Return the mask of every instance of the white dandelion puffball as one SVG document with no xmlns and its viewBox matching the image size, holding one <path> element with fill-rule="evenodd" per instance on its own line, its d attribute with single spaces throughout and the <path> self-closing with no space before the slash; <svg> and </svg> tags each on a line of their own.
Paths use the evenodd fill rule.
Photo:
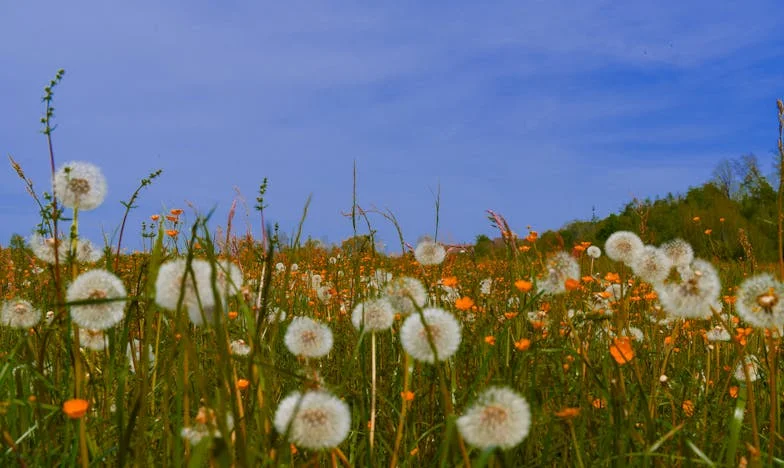
<svg viewBox="0 0 784 468">
<path fill-rule="evenodd" d="M 620 261 L 630 266 L 632 261 L 643 248 L 643 243 L 637 235 L 628 231 L 618 231 L 609 236 L 605 244 L 605 252 L 608 257 L 615 261 Z"/>
<path fill-rule="evenodd" d="M 331 329 L 326 325 L 309 318 L 300 316 L 294 318 L 288 327 L 284 338 L 284 342 L 289 351 L 294 355 L 311 358 L 319 358 L 328 354 L 332 348 L 333 342 L 333 335 Z"/>
<path fill-rule="evenodd" d="M 57 241 L 53 238 L 45 238 L 37 233 L 31 236 L 28 242 L 33 253 L 38 259 L 50 264 L 55 264 L 55 255 L 57 255 L 57 263 L 64 264 L 68 256 L 69 244 L 67 241 L 61 239 Z"/>
<path fill-rule="evenodd" d="M 194 259 L 191 264 L 193 275 L 187 269 L 186 259 L 176 259 L 165 262 L 160 266 L 156 280 L 156 302 L 160 307 L 176 312 L 181 291 L 183 291 L 182 307 L 187 310 L 190 320 L 196 325 L 202 325 L 204 321 L 203 315 L 209 322 L 212 318 L 212 310 L 215 305 L 215 298 L 211 285 L 212 267 L 206 260 Z"/>
<path fill-rule="evenodd" d="M 653 246 L 645 246 L 632 260 L 630 265 L 634 274 L 643 280 L 652 284 L 658 284 L 663 282 L 668 277 L 672 267 L 672 263 L 669 257 L 661 250 Z"/>
<path fill-rule="evenodd" d="M 717 325 L 706 333 L 706 337 L 708 341 L 712 342 L 731 341 L 731 336 L 727 330 L 721 325 Z"/>
<path fill-rule="evenodd" d="M 556 253 L 547 261 L 548 275 L 537 283 L 539 290 L 552 294 L 558 294 L 566 292 L 566 288 L 565 284 L 567 279 L 580 279 L 580 266 L 576 259 L 566 252 L 562 251 Z"/>
<path fill-rule="evenodd" d="M 746 355 L 742 361 L 738 363 L 734 371 L 733 375 L 735 379 L 745 382 L 746 380 L 746 373 L 744 370 L 744 365 L 749 372 L 749 380 L 753 382 L 759 379 L 761 375 L 759 360 L 755 355 Z"/>
<path fill-rule="evenodd" d="M 66 298 L 68 302 L 86 301 L 95 300 L 95 303 L 72 305 L 70 309 L 72 319 L 78 326 L 94 330 L 103 330 L 113 327 L 123 319 L 127 293 L 122 281 L 115 275 L 105 270 L 99 269 L 94 269 L 81 274 L 74 281 L 67 289 Z"/>
<path fill-rule="evenodd" d="M 248 355 L 251 351 L 251 347 L 242 339 L 231 341 L 230 346 L 230 353 L 233 355 L 243 357 Z"/>
<path fill-rule="evenodd" d="M 307 391 L 304 395 L 298 392 L 293 392 L 280 402 L 274 417 L 274 424 L 277 431 L 282 435 L 288 433 L 288 440 L 295 445 L 313 450 L 332 448 L 337 446 L 344 441 L 350 431 L 351 417 L 350 409 L 344 401 L 325 391 Z"/>
<path fill-rule="evenodd" d="M 590 258 L 596 259 L 600 258 L 602 253 L 600 248 L 598 246 L 592 245 L 587 248 L 586 253 Z"/>
<path fill-rule="evenodd" d="M 761 328 L 780 328 L 784 323 L 784 285 L 769 274 L 761 274 L 745 280 L 739 287 L 737 295 L 736 309 L 739 317 L 749 324 Z"/>
<path fill-rule="evenodd" d="M 510 389 L 502 387 L 490 387 L 482 393 L 474 404 L 461 416 L 457 420 L 457 426 L 460 433 L 470 445 L 483 449 L 498 447 L 505 450 L 515 447 L 528 435 L 531 423 L 531 414 L 529 406 L 525 399 Z"/>
<path fill-rule="evenodd" d="M 419 280 L 409 277 L 399 277 L 390 281 L 385 288 L 385 293 L 387 298 L 395 311 L 404 315 L 408 315 L 416 311 L 417 307 L 421 308 L 425 305 L 427 297 L 426 289 Z"/>
<path fill-rule="evenodd" d="M 15 299 L 9 301 L 4 304 L 0 313 L 0 324 L 13 328 L 24 329 L 30 328 L 36 325 L 41 319 L 42 315 L 41 311 L 33 307 L 30 302 L 19 299 Z"/>
<path fill-rule="evenodd" d="M 84 263 L 94 263 L 98 261 L 103 257 L 104 253 L 101 249 L 98 249 L 91 241 L 84 239 L 80 239 L 77 241 L 76 256 L 77 261 Z"/>
<path fill-rule="evenodd" d="M 480 283 L 480 293 L 483 295 L 489 295 L 491 292 L 493 281 L 491 278 L 484 278 Z"/>
<path fill-rule="evenodd" d="M 685 241 L 678 238 L 679 239 L 674 239 L 662 245 L 660 248 L 671 261 L 674 267 L 681 267 L 688 266 L 694 259 L 694 253 L 691 245 Z"/>
<path fill-rule="evenodd" d="M 391 304 L 386 298 L 367 300 L 357 305 L 353 310 L 351 320 L 354 327 L 358 330 L 362 330 L 372 332 L 387 330 L 392 326 L 394 319 L 394 312 Z"/>
<path fill-rule="evenodd" d="M 234 296 L 239 294 L 244 280 L 242 271 L 238 265 L 228 260 L 222 260 L 217 263 L 217 289 L 220 295 L 223 296 L 228 293 L 228 296 Z"/>
<path fill-rule="evenodd" d="M 718 274 L 715 269 L 709 262 L 699 259 L 695 259 L 688 268 L 689 274 L 684 276 L 680 283 L 669 283 L 657 285 L 656 290 L 659 300 L 667 313 L 671 317 L 705 319 L 712 316 L 712 310 L 721 311 L 721 304 L 719 300 L 721 289 L 721 284 Z"/>
<path fill-rule="evenodd" d="M 404 322 L 400 331 L 401 343 L 406 352 L 417 360 L 434 364 L 435 360 L 428 335 L 432 338 L 432 342 L 437 352 L 438 360 L 446 360 L 456 352 L 461 342 L 461 326 L 452 314 L 442 309 L 436 308 L 428 308 L 422 311 L 427 327 L 423 324 L 419 313 L 412 314 Z"/>
<path fill-rule="evenodd" d="M 85 328 L 79 328 L 79 341 L 81 347 L 95 351 L 100 351 L 104 349 L 108 346 L 108 339 L 102 330 L 93 330 Z"/>
<path fill-rule="evenodd" d="M 60 167 L 54 177 L 54 192 L 63 206 L 84 211 L 95 209 L 104 201 L 107 193 L 107 186 L 105 177 L 99 168 L 91 163 L 83 162 L 69 162 Z"/>
<path fill-rule="evenodd" d="M 415 258 L 423 266 L 436 265 L 442 263 L 446 255 L 446 251 L 443 246 L 429 239 L 425 239 L 416 246 L 414 254 Z"/>
</svg>

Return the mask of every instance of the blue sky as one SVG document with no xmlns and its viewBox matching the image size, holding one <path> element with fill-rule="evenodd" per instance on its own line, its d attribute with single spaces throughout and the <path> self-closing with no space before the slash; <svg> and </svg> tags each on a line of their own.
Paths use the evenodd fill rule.
<svg viewBox="0 0 784 468">
<path fill-rule="evenodd" d="M 440 239 L 451 242 L 472 241 L 477 233 L 493 234 L 484 211 L 490 208 L 504 215 L 519 234 L 529 225 L 539 230 L 557 228 L 570 220 L 615 212 L 630 199 L 681 192 L 708 179 L 716 161 L 754 151 L 768 169 L 777 137 L 775 99 L 784 96 L 784 46 L 778 2 L 521 1 L 459 2 L 203 2 L 2 2 L 0 11 L 0 153 L 16 157 L 41 190 L 49 190 L 48 154 L 40 126 L 42 88 L 60 67 L 67 73 L 56 95 L 56 161 L 85 160 L 103 167 L 110 186 L 106 204 L 80 218 L 83 232 L 95 242 L 118 226 L 122 216 L 120 201 L 128 198 L 141 178 L 160 167 L 165 174 L 144 193 L 130 220 L 130 246 L 141 222 L 151 214 L 190 203 L 205 211 L 217 206 L 216 217 L 222 224 L 238 188 L 251 206 L 263 177 L 270 178 L 268 218 L 292 232 L 308 195 L 314 195 L 304 232 L 335 243 L 351 234 L 351 222 L 340 214 L 351 208 L 352 162 L 357 161 L 359 204 L 390 209 L 397 215 L 409 243 L 434 230 L 434 193 L 441 185 Z M 30 234 L 38 220 L 35 206 L 9 166 L 0 172 L 0 244 L 13 233 Z M 394 246 L 394 230 L 378 216 L 373 220 L 383 239 Z M 245 213 L 240 207 L 237 228 L 245 230 Z M 251 211 L 249 222 L 258 235 L 257 215 Z"/>
</svg>

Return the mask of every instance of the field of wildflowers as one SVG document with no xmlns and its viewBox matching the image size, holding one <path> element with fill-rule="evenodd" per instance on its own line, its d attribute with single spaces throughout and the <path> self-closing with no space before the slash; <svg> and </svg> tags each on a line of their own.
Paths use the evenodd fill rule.
<svg viewBox="0 0 784 468">
<path fill-rule="evenodd" d="M 535 230 L 519 237 L 499 213 L 487 212 L 503 243 L 503 255 L 479 257 L 471 246 L 446 246 L 429 237 L 409 246 L 399 226 L 402 255 L 390 256 L 376 252 L 372 235 L 356 235 L 340 247 L 300 241 L 300 233 L 285 244 L 271 227 L 261 239 L 234 234 L 229 226 L 217 236 L 206 227 L 210 216 L 178 209 L 151 215 L 143 251 L 122 254 L 122 227 L 117 244 L 99 247 L 80 235 L 79 227 L 91 222 L 89 212 L 103 202 L 107 183 L 98 167 L 86 161 L 56 164 L 52 156 L 52 191 L 38 195 L 18 164 L 11 162 L 43 215 L 36 235 L 0 250 L 2 309 L 0 316 L 0 466 L 606 466 L 776 466 L 784 463 L 781 429 L 781 335 L 784 322 L 784 292 L 779 265 L 751 270 L 748 263 L 697 258 L 690 244 L 679 238 L 648 246 L 646 236 L 619 230 L 600 242 L 579 241 L 560 250 L 545 248 Z M 52 92 L 62 73 L 46 89 L 44 132 L 51 145 Z M 126 210 L 159 173 L 144 179 L 126 206 Z M 354 224 L 368 214 L 354 205 Z M 258 209 L 263 216 L 265 183 L 261 186 Z"/>
</svg>

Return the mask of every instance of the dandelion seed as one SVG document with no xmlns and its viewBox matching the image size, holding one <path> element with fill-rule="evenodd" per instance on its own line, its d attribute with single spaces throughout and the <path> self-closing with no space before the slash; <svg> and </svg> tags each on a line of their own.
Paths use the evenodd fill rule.
<svg viewBox="0 0 784 468">
<path fill-rule="evenodd" d="M 57 261 L 61 264 L 65 262 L 68 256 L 68 243 L 61 239 L 56 241 L 54 238 L 45 238 L 36 233 L 31 236 L 28 242 L 34 255 L 39 259 L 49 264 L 55 264 L 55 256 L 58 256 Z"/>
<path fill-rule="evenodd" d="M 675 267 L 682 267 L 690 265 L 694 259 L 694 253 L 690 244 L 681 239 L 675 239 L 663 244 L 660 248 L 670 260 Z"/>
<path fill-rule="evenodd" d="M 242 357 L 246 356 L 250 354 L 251 348 L 244 340 L 241 339 L 237 340 L 233 340 L 230 344 L 230 350 L 231 354 Z"/>
<path fill-rule="evenodd" d="M 656 286 L 656 290 L 659 300 L 667 313 L 672 317 L 704 319 L 709 318 L 712 314 L 712 310 L 720 311 L 722 307 L 719 298 L 721 290 L 720 280 L 716 271 L 710 263 L 700 259 L 695 259 L 684 273 L 686 274 L 680 283 L 661 284 Z"/>
<path fill-rule="evenodd" d="M 605 252 L 609 258 L 615 261 L 620 261 L 630 266 L 632 261 L 643 248 L 643 243 L 637 235 L 628 231 L 618 231 L 609 236 L 605 244 Z"/>
<path fill-rule="evenodd" d="M 93 330 L 85 328 L 79 328 L 79 341 L 81 346 L 94 351 L 103 351 L 108 345 L 108 339 L 102 330 Z"/>
<path fill-rule="evenodd" d="M 428 335 L 428 329 L 439 360 L 445 360 L 452 356 L 457 350 L 461 341 L 461 328 L 459 323 L 450 313 L 438 308 L 427 308 L 422 312 L 427 327 L 423 323 L 419 314 L 413 314 L 406 319 L 400 330 L 401 343 L 406 352 L 416 360 L 433 363 L 435 359 Z"/>
<path fill-rule="evenodd" d="M 93 210 L 102 204 L 107 192 L 106 180 L 99 168 L 91 163 L 81 162 L 69 162 L 62 166 L 55 174 L 53 188 L 55 194 L 63 206 L 84 211 Z"/>
<path fill-rule="evenodd" d="M 333 344 L 333 335 L 331 329 L 326 325 L 322 324 L 307 317 L 295 317 L 287 329 L 284 339 L 285 345 L 291 353 L 297 356 L 312 358 L 319 358 L 325 356 L 330 352 Z"/>
<path fill-rule="evenodd" d="M 39 323 L 42 315 L 41 311 L 32 306 L 30 302 L 19 299 L 14 299 L 3 304 L 2 311 L 0 311 L 0 323 L 5 326 L 20 329 L 27 329 L 32 327 Z"/>
<path fill-rule="evenodd" d="M 206 438 L 223 438 L 217 423 L 217 418 L 215 410 L 201 407 L 194 419 L 195 424 L 191 426 L 182 428 L 181 436 L 192 444 L 196 445 Z M 234 428 L 234 419 L 228 412 L 225 416 L 226 429 L 231 433 Z"/>
<path fill-rule="evenodd" d="M 739 286 L 736 305 L 737 312 L 741 319 L 749 324 L 759 328 L 777 329 L 784 325 L 784 289 L 784 285 L 768 274 L 761 274 L 746 280 Z"/>
<path fill-rule="evenodd" d="M 420 264 L 425 266 L 441 264 L 446 256 L 446 251 L 443 246 L 429 239 L 425 239 L 416 246 L 414 254 L 415 258 Z"/>
<path fill-rule="evenodd" d="M 80 274 L 67 289 L 66 298 L 68 302 L 88 301 L 93 300 L 97 302 L 69 306 L 72 320 L 79 326 L 93 330 L 103 330 L 113 327 L 123 319 L 127 292 L 121 280 L 115 275 L 105 270 L 97 269 Z"/>
<path fill-rule="evenodd" d="M 588 256 L 594 259 L 598 259 L 601 255 L 602 254 L 601 249 L 597 246 L 592 245 L 587 248 L 586 253 Z"/>
<path fill-rule="evenodd" d="M 663 282 L 669 275 L 672 265 L 670 258 L 664 252 L 657 248 L 652 246 L 644 246 L 631 261 L 631 267 L 634 273 L 643 280 L 653 284 L 658 284 Z"/>
<path fill-rule="evenodd" d="M 529 406 L 525 399 L 510 389 L 502 387 L 490 387 L 482 393 L 474 404 L 461 416 L 457 420 L 457 426 L 460 433 L 470 445 L 483 449 L 497 447 L 507 450 L 517 446 L 529 433 L 531 421 L 531 414 Z"/>
<path fill-rule="evenodd" d="M 395 311 L 404 315 L 409 315 L 425 305 L 427 297 L 427 293 L 424 287 L 420 281 L 414 278 L 408 277 L 398 277 L 389 282 L 385 289 L 386 296 Z"/>
<path fill-rule="evenodd" d="M 391 303 L 385 298 L 370 300 L 358 304 L 353 310 L 351 320 L 354 327 L 358 330 L 363 330 L 369 332 L 373 332 L 387 330 L 392 326 L 394 319 L 394 312 Z"/>
<path fill-rule="evenodd" d="M 293 392 L 280 402 L 274 417 L 274 425 L 279 434 L 286 434 L 288 429 L 288 441 L 300 447 L 317 450 L 336 447 L 345 440 L 350 429 L 351 415 L 348 405 L 343 401 L 328 392 L 321 390 L 307 392 L 303 395 L 298 392 Z"/>
<path fill-rule="evenodd" d="M 580 277 L 580 266 L 576 259 L 566 252 L 561 251 L 555 254 L 547 261 L 548 276 L 538 283 L 539 290 L 552 294 L 559 294 L 566 292 L 566 280 Z"/>
<path fill-rule="evenodd" d="M 156 280 L 156 302 L 159 306 L 172 311 L 176 311 L 180 300 L 180 296 L 182 291 L 182 307 L 187 310 L 190 320 L 196 325 L 202 325 L 204 321 L 202 312 L 208 323 L 212 320 L 212 312 L 215 305 L 215 299 L 211 285 L 212 267 L 208 262 L 198 259 L 194 259 L 191 264 L 193 275 L 186 268 L 186 259 L 176 259 L 165 262 L 160 266 Z"/>
</svg>

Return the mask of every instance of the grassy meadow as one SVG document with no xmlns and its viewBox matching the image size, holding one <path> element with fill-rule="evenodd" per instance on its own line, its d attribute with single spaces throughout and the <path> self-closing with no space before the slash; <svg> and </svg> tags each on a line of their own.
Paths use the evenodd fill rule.
<svg viewBox="0 0 784 468">
<path fill-rule="evenodd" d="M 586 233 L 586 238 L 513 231 L 500 213 L 487 212 L 499 235 L 493 243 L 450 246 L 426 238 L 415 245 L 391 212 L 368 212 L 354 202 L 351 219 L 356 235 L 335 247 L 301 238 L 302 223 L 285 243 L 273 225 L 258 239 L 232 228 L 233 216 L 219 221 L 189 208 L 151 214 L 143 229 L 123 224 L 109 246 L 93 246 L 79 231 L 92 222 L 90 209 L 101 202 L 102 174 L 89 164 L 58 164 L 50 153 L 54 188 L 40 194 L 13 159 L 11 164 L 42 215 L 37 234 L 0 248 L 0 291 L 4 300 L 0 335 L 0 466 L 51 466 L 779 466 L 784 464 L 781 412 L 781 329 L 784 319 L 779 263 L 753 260 L 776 257 L 744 236 L 721 239 L 718 235 L 733 218 L 707 207 L 669 221 L 691 231 L 689 241 L 674 242 L 643 215 L 627 228 Z M 400 232 L 399 255 L 376 252 L 374 223 L 391 223 Z M 45 94 L 44 136 L 52 144 L 52 91 L 63 75 L 59 74 Z M 116 214 L 120 220 L 161 172 L 152 172 Z M 260 187 L 257 209 L 263 225 L 265 203 L 266 180 Z M 123 253 L 125 244 L 145 245 L 134 253 Z M 213 232 L 207 221 L 225 226 Z"/>
</svg>

